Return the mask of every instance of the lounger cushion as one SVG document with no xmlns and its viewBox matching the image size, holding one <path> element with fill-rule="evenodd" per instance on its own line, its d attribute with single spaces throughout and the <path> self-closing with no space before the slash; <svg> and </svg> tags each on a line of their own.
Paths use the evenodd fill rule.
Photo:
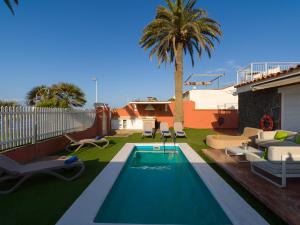
<svg viewBox="0 0 300 225">
<path fill-rule="evenodd" d="M 9 172 L 16 175 L 20 173 L 21 172 L 19 172 L 22 166 L 22 165 L 6 156 L 2 154 L 0 154 L 0 170 L 2 171 Z"/>
<path fill-rule="evenodd" d="M 258 146 L 267 147 L 271 146 L 278 143 L 282 142 L 283 141 L 273 139 L 269 140 L 271 139 L 256 139 L 255 142 Z"/>
<path fill-rule="evenodd" d="M 82 161 L 79 160 L 68 165 L 67 166 L 64 162 L 64 160 L 46 160 L 44 161 L 40 161 L 27 164 L 23 165 L 21 171 L 21 173 L 27 173 L 40 172 L 41 170 L 45 170 L 45 171 L 50 169 L 51 170 L 66 168 L 71 168 L 79 164 L 82 164 Z"/>
</svg>

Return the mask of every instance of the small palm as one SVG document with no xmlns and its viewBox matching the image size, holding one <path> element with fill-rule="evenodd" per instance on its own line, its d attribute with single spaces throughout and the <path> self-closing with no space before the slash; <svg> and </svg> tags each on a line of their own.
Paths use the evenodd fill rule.
<svg viewBox="0 0 300 225">
<path fill-rule="evenodd" d="M 80 107 L 84 106 L 86 102 L 85 95 L 80 88 L 73 84 L 67 83 L 58 83 L 60 84 L 55 84 L 49 87 L 43 85 L 32 88 L 28 93 L 26 98 L 27 100 L 27 104 L 32 106 L 43 107 L 54 107 L 65 108 Z"/>
<path fill-rule="evenodd" d="M 60 84 L 53 85 L 51 88 L 56 96 L 57 96 L 61 105 L 59 106 L 62 107 L 79 107 L 83 106 L 86 102 L 85 98 L 85 94 L 82 92 L 80 88 L 70 83 L 58 83 Z"/>
<path fill-rule="evenodd" d="M 45 100 L 51 98 L 50 95 L 50 89 L 45 85 L 41 85 L 33 88 L 28 92 L 26 97 L 27 103 L 28 105 L 32 106 L 36 105 L 38 101 Z"/>
</svg>

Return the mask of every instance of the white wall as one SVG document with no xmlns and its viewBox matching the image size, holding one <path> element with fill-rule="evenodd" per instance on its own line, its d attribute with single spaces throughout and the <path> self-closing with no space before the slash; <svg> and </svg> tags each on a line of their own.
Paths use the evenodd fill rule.
<svg viewBox="0 0 300 225">
<path fill-rule="evenodd" d="M 297 85 L 289 86 L 281 88 L 278 90 L 282 97 L 281 104 L 281 123 L 282 129 L 300 132 L 300 86 L 299 84 Z"/>
<path fill-rule="evenodd" d="M 122 129 L 142 130 L 143 128 L 143 120 L 138 118 L 131 118 L 125 117 L 121 117 L 118 119 L 112 119 L 111 124 L 113 130 Z M 124 120 L 126 120 L 126 128 L 124 128 Z"/>
<path fill-rule="evenodd" d="M 195 102 L 195 108 L 198 109 L 218 109 L 218 105 L 224 107 L 225 103 L 227 108 L 231 106 L 234 106 L 236 110 L 238 107 L 238 96 L 234 96 L 233 93 L 235 90 L 234 86 L 232 86 L 224 89 L 220 89 L 198 90 L 193 90 L 189 91 L 189 96 L 186 97 L 187 100 L 190 100 Z"/>
</svg>

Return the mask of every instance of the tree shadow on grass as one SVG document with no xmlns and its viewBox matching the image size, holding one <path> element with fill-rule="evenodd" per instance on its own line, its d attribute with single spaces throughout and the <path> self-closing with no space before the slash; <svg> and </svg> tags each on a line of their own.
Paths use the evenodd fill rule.
<svg viewBox="0 0 300 225">
<path fill-rule="evenodd" d="M 97 159 L 83 161 L 85 165 L 85 170 L 80 177 L 72 181 L 64 181 L 48 175 L 36 175 L 30 178 L 26 181 L 14 192 L 10 194 L 0 196 L 0 212 L 1 224 L 10 225 L 55 224 L 69 207 L 102 170 L 109 162 L 109 160 L 105 161 L 100 161 Z M 68 176 L 76 173 L 75 169 L 66 171 L 62 171 L 62 174 Z"/>
</svg>

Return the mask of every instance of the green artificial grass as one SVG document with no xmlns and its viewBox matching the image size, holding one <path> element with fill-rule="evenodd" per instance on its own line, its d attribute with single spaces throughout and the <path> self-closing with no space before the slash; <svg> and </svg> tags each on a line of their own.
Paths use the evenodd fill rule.
<svg viewBox="0 0 300 225">
<path fill-rule="evenodd" d="M 84 190 L 122 147 L 126 143 L 153 142 L 162 142 L 158 133 L 154 139 L 148 138 L 141 139 L 141 134 L 134 134 L 125 138 L 109 138 L 110 144 L 106 149 L 100 150 L 94 147 L 86 147 L 76 153 L 79 158 L 84 161 L 86 168 L 83 174 L 76 180 L 69 182 L 63 181 L 53 177 L 45 175 L 34 176 L 27 181 L 15 192 L 8 195 L 0 196 L 0 224 L 7 225 L 31 225 L 35 224 L 42 225 L 54 225 L 64 213 Z M 202 153 L 202 149 L 207 147 L 204 142 L 205 137 L 215 132 L 207 129 L 187 129 L 186 131 L 188 138 L 177 139 L 177 142 L 186 142 L 201 156 L 205 159 L 214 170 L 230 185 L 254 208 L 271 224 L 284 224 L 286 223 L 264 205 L 240 185 L 236 182 L 223 170 L 215 163 L 208 158 Z M 65 151 L 59 154 L 67 154 Z"/>
</svg>

